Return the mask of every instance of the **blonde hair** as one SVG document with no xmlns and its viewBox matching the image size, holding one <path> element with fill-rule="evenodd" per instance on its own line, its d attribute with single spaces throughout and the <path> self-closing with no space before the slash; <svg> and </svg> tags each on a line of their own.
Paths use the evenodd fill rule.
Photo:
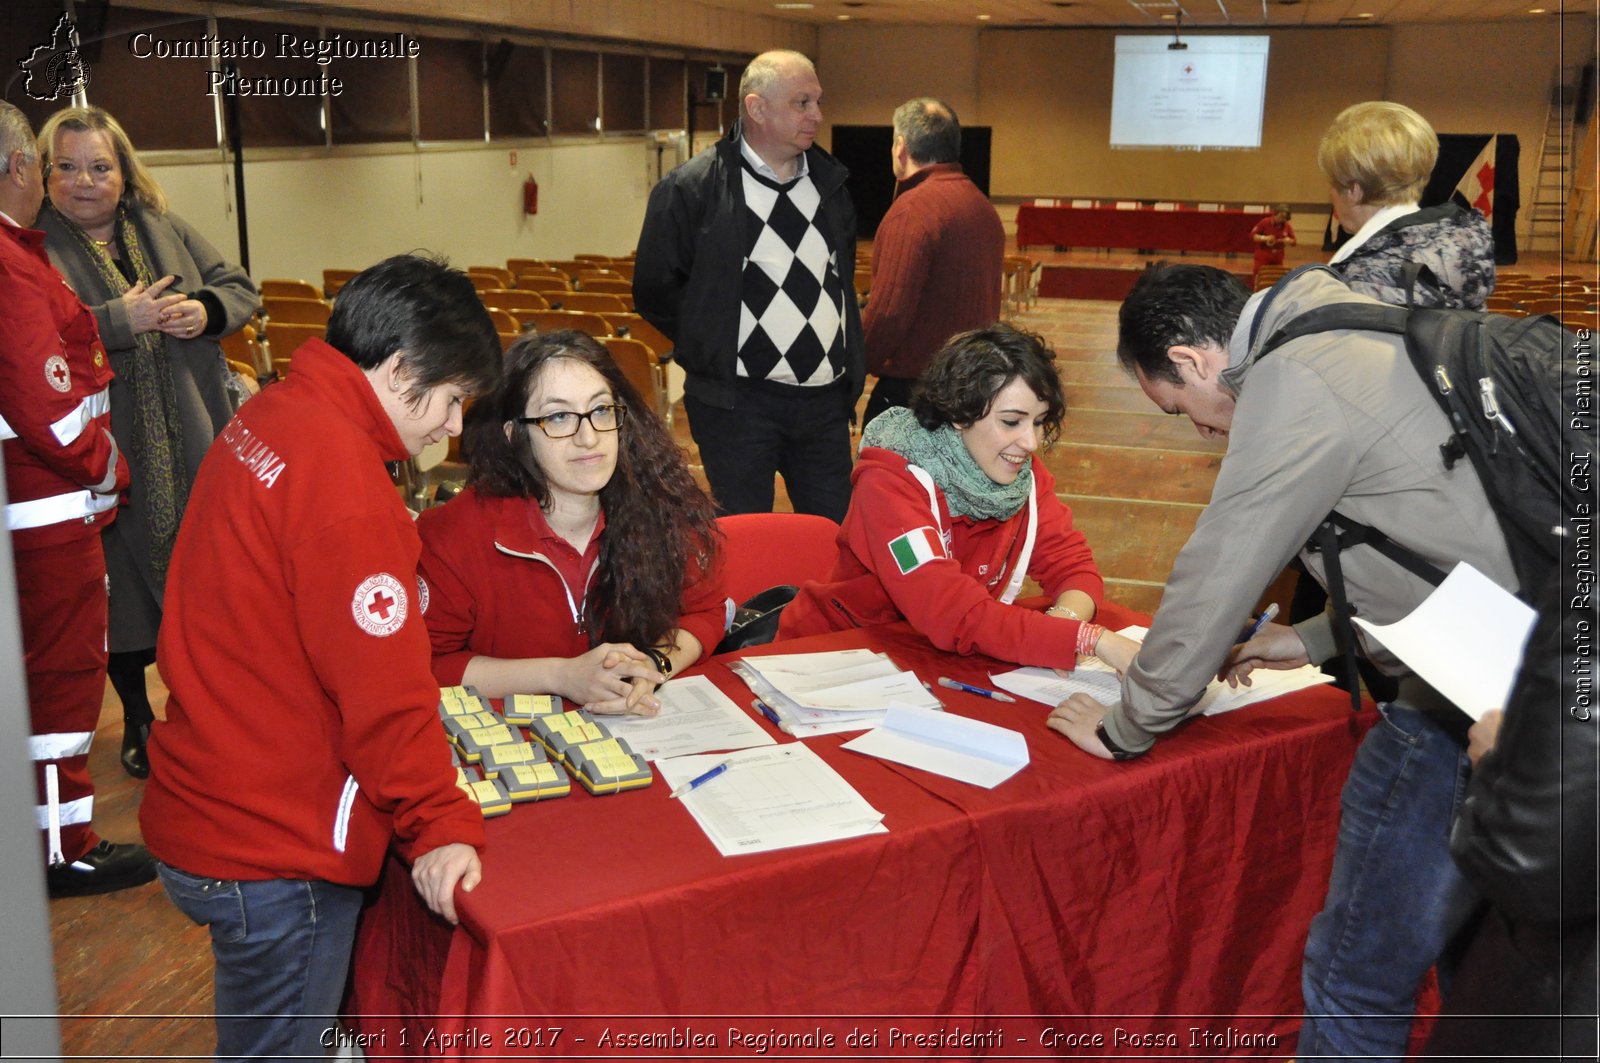
<svg viewBox="0 0 1600 1063">
<path fill-rule="evenodd" d="M 52 164 L 54 141 L 61 130 L 104 133 L 117 156 L 124 182 L 124 198 L 130 198 L 158 214 L 168 213 L 168 202 L 158 183 L 143 165 L 126 132 L 111 114 L 99 107 L 69 107 L 55 112 L 46 121 L 40 131 L 38 142 L 40 160 L 47 172 Z"/>
<path fill-rule="evenodd" d="M 1360 185 L 1363 203 L 1376 207 L 1417 202 L 1438 158 L 1439 140 L 1433 128 L 1419 113 L 1403 105 L 1385 101 L 1372 101 L 1353 105 L 1340 113 L 1322 136 L 1317 152 L 1317 164 L 1325 176 L 1336 186 Z"/>
</svg>

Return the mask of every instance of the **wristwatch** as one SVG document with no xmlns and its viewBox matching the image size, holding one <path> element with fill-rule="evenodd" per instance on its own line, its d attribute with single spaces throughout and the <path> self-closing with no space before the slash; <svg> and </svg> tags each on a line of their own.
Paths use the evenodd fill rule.
<svg viewBox="0 0 1600 1063">
<path fill-rule="evenodd" d="M 673 666 L 669 657 L 659 649 L 652 647 L 647 647 L 644 652 L 649 656 L 659 672 L 666 678 L 670 678 L 673 671 Z"/>
<path fill-rule="evenodd" d="M 1105 748 L 1109 751 L 1113 759 L 1120 761 L 1135 759 L 1142 754 L 1126 750 L 1116 744 L 1110 737 L 1107 731 L 1103 718 L 1095 730 L 1096 735 Z"/>
</svg>

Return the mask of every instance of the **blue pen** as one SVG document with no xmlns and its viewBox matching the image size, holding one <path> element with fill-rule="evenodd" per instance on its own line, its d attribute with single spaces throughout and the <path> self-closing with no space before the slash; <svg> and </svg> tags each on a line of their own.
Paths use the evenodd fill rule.
<svg viewBox="0 0 1600 1063">
<path fill-rule="evenodd" d="M 1014 704 L 1015 699 L 1007 694 L 972 685 L 946 677 L 940 677 L 937 682 L 939 686 L 962 691 L 995 700 Z"/>
<path fill-rule="evenodd" d="M 774 725 L 782 729 L 782 722 L 776 713 L 762 701 L 758 698 L 753 700 L 751 704 L 753 708 L 757 710 Z"/>
<path fill-rule="evenodd" d="M 1279 614 L 1279 606 L 1271 602 L 1235 642 L 1240 643 L 1247 642 L 1257 636 L 1267 624 Z"/>
<path fill-rule="evenodd" d="M 731 761 L 725 761 L 720 764 L 677 788 L 669 794 L 669 798 L 676 799 L 687 793 L 696 789 L 727 771 L 731 765 Z"/>
</svg>

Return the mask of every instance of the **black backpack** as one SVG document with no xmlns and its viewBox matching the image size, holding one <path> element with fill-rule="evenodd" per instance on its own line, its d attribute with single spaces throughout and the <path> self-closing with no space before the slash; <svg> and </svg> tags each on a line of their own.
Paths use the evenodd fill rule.
<svg viewBox="0 0 1600 1063">
<path fill-rule="evenodd" d="M 1297 337 L 1339 329 L 1403 335 L 1410 360 L 1453 428 L 1440 445 L 1441 460 L 1448 470 L 1465 455 L 1475 469 L 1504 534 L 1525 601 L 1531 599 L 1558 564 L 1565 517 L 1586 513 L 1593 504 L 1592 478 L 1573 474 L 1568 462 L 1591 460 L 1595 445 L 1591 374 L 1586 360 L 1580 371 L 1579 351 L 1589 351 L 1590 338 L 1575 335 L 1549 315 L 1514 318 L 1486 312 L 1417 306 L 1415 286 L 1430 279 L 1426 268 L 1412 264 L 1406 275 L 1407 307 L 1363 302 L 1328 304 L 1295 317 L 1271 334 L 1262 346 L 1262 356 Z M 1335 512 L 1323 522 L 1307 549 L 1323 552 L 1329 591 L 1337 617 L 1336 632 L 1350 672 L 1353 703 L 1360 704 L 1354 677 L 1354 641 L 1338 558 L 1339 551 L 1364 542 L 1434 585 L 1446 574 L 1376 530 Z M 1329 267 L 1314 265 L 1299 268 L 1282 278 L 1265 298 L 1251 333 L 1278 292 L 1306 271 Z"/>
</svg>

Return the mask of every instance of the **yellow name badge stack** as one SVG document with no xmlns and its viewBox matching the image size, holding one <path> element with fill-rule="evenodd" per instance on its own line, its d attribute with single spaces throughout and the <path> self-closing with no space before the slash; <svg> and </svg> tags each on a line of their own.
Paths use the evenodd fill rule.
<svg viewBox="0 0 1600 1063">
<path fill-rule="evenodd" d="M 566 764 L 568 750 L 582 743 L 612 737 L 606 729 L 586 713 L 574 710 L 536 718 L 530 728 L 530 733 L 551 755 Z"/>
<path fill-rule="evenodd" d="M 477 803 L 485 818 L 490 818 L 508 813 L 512 803 L 506 789 L 498 780 L 484 779 L 458 784 L 463 791 Z"/>
<path fill-rule="evenodd" d="M 558 766 L 547 761 L 530 764 L 519 764 L 501 770 L 495 780 L 503 785 L 512 802 L 534 801 L 566 796 L 570 793 L 570 784 L 566 775 Z"/>
<path fill-rule="evenodd" d="M 654 781 L 651 768 L 644 758 L 632 752 L 623 739 L 609 737 L 581 743 L 569 749 L 566 765 L 583 787 L 591 794 L 600 795 L 647 787 Z"/>
<path fill-rule="evenodd" d="M 505 699 L 502 714 L 507 723 L 525 726 L 531 725 L 535 718 L 563 712 L 561 697 L 553 695 L 515 694 Z"/>
</svg>

